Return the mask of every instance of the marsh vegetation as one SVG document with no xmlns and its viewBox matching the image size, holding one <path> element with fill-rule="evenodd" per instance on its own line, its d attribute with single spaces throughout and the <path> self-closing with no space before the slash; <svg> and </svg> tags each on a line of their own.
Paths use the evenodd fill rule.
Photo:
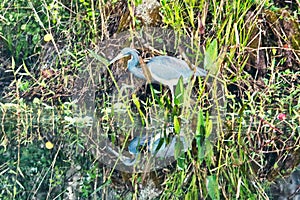
<svg viewBox="0 0 300 200">
<path fill-rule="evenodd" d="M 288 177 L 300 163 L 300 10 L 300 1 L 246 1 L 138 0 L 54 1 L 50 0 L 25 2 L 20 0 L 13 1 L 3 0 L 0 4 L 0 155 L 0 199 L 277 199 L 282 195 L 293 199 L 299 192 L 299 177 L 289 179 L 298 188 L 278 189 L 283 186 L 275 184 L 278 178 Z M 186 61 L 188 65 L 198 66 L 208 71 L 208 76 L 200 78 L 193 77 L 186 85 L 180 79 L 174 88 L 174 103 L 168 87 L 146 80 L 138 79 L 127 70 L 127 63 L 130 58 L 125 58 L 112 64 L 108 63 L 125 47 L 132 47 L 138 50 L 140 66 L 145 68 L 148 60 L 155 56 L 169 55 Z M 185 136 L 189 138 L 188 149 L 183 142 L 175 142 L 172 158 L 165 159 L 149 157 L 147 147 L 135 149 L 141 152 L 147 165 L 124 166 L 116 152 L 131 159 L 132 155 L 127 150 L 135 136 L 160 133 L 166 144 L 172 144 L 172 138 Z"/>
</svg>

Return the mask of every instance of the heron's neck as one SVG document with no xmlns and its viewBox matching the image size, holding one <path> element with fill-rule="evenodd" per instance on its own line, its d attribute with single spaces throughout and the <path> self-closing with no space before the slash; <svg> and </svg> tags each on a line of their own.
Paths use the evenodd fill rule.
<svg viewBox="0 0 300 200">
<path fill-rule="evenodd" d="M 141 67 L 140 66 L 138 58 L 138 57 L 137 53 L 136 55 L 132 55 L 130 60 L 128 62 L 128 70 L 137 77 L 142 79 L 146 79 L 144 75 Z"/>
</svg>

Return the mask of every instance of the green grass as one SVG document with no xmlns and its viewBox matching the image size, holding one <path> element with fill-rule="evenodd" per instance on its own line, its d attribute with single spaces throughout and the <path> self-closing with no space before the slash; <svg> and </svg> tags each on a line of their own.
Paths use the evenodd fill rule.
<svg viewBox="0 0 300 200">
<path fill-rule="evenodd" d="M 173 52 L 190 59 L 210 70 L 213 77 L 195 82 L 197 91 L 192 90 L 192 84 L 185 86 L 179 82 L 175 91 L 177 97 L 173 108 L 166 88 L 149 86 L 147 100 L 143 96 L 145 89 L 138 90 L 122 83 L 126 70 L 121 61 L 107 71 L 107 58 L 100 52 L 110 51 L 109 45 L 121 46 L 124 38 L 108 39 L 112 34 L 137 36 L 144 26 L 140 17 L 134 13 L 134 8 L 142 5 L 142 1 L 55 1 L 4 1 L 0 5 L 0 84 L 3 84 L 0 106 L 0 153 L 0 199 L 64 199 L 73 195 L 81 199 L 118 198 L 139 199 L 144 190 L 138 187 L 152 182 L 157 186 L 156 194 L 160 193 L 157 199 L 268 199 L 269 186 L 276 178 L 287 174 L 300 162 L 299 143 L 300 90 L 299 85 L 299 48 L 300 28 L 297 20 L 300 16 L 299 7 L 281 8 L 277 1 L 227 1 L 161 0 L 159 10 L 161 19 L 157 26 L 162 30 L 172 30 L 166 39 L 182 38 L 190 52 L 186 56 L 180 52 Z M 126 173 L 119 171 L 117 165 L 106 166 L 99 162 L 100 158 L 96 155 L 87 136 L 97 139 L 99 135 L 105 135 L 119 147 L 125 150 L 131 137 L 130 132 L 146 127 L 150 130 L 166 127 L 170 124 L 174 124 L 175 133 L 185 132 L 192 133 L 194 138 L 192 149 L 184 154 L 176 148 L 176 163 L 161 170 L 149 173 Z M 79 97 L 75 90 L 93 89 L 85 83 L 93 83 L 96 89 L 96 115 L 99 119 L 99 129 L 95 135 L 87 133 L 89 125 L 91 110 L 82 106 L 78 106 L 72 97 Z M 146 47 L 142 56 L 159 55 Z M 152 34 L 153 42 L 165 41 L 164 37 Z M 172 53 L 166 45 L 157 51 Z M 48 41 L 43 38 L 50 33 L 54 40 Z M 85 74 L 87 79 L 81 82 L 76 78 Z M 287 116 L 283 120 L 276 117 L 283 113 Z M 116 51 L 106 55 L 117 55 Z M 126 40 L 128 47 L 131 39 Z M 98 58 L 93 52 L 99 52 Z"/>
</svg>

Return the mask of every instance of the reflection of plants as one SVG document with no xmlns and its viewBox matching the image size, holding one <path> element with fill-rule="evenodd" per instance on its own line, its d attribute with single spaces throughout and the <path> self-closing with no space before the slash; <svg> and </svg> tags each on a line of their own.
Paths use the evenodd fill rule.
<svg viewBox="0 0 300 200">
<path fill-rule="evenodd" d="M 36 197 L 44 200 L 47 196 L 52 199 L 61 195 L 66 197 L 67 193 L 61 193 L 68 188 L 72 188 L 77 195 L 82 195 L 87 196 L 94 193 L 92 185 L 100 179 L 95 170 L 88 171 L 93 161 L 79 156 L 82 152 L 82 145 L 85 141 L 81 133 L 76 133 L 74 127 L 78 125 L 80 127 L 82 123 L 86 123 L 85 119 L 74 118 L 70 116 L 71 112 L 69 103 L 64 105 L 58 110 L 53 107 L 46 104 L 35 98 L 34 104 L 28 104 L 21 99 L 18 104 L 8 103 L 0 103 L 1 129 L 2 132 L 0 145 L 1 161 L 0 171 L 2 175 L 0 178 L 0 199 L 26 199 Z M 54 148 L 45 147 L 50 140 Z M 88 176 L 87 181 L 80 176 Z M 69 186 L 69 182 L 74 182 Z M 64 118 L 68 119 L 65 122 Z"/>
<path fill-rule="evenodd" d="M 33 101 L 33 105 L 27 102 L 21 97 L 22 92 L 28 89 L 28 83 L 24 77 L 31 77 L 37 85 L 44 86 L 44 83 L 37 80 L 30 73 L 25 64 L 17 68 L 12 61 L 11 71 L 14 77 L 11 87 L 16 90 L 10 92 L 14 98 L 10 103 L 0 103 L 1 128 L 0 149 L 1 155 L 0 162 L 4 164 L 0 166 L 1 174 L 0 187 L 4 186 L 1 190 L 0 199 L 30 199 L 34 197 L 41 199 L 58 197 L 66 188 L 72 186 L 67 185 L 68 179 L 73 177 L 75 174 L 68 174 L 69 170 L 73 170 L 75 163 L 81 167 L 73 173 L 77 174 L 80 173 L 85 174 L 86 170 L 85 166 L 90 166 L 89 161 L 85 159 L 78 159 L 77 157 L 81 150 L 81 146 L 85 141 L 82 137 L 82 133 L 76 133 L 75 127 L 89 124 L 90 118 L 85 118 L 73 117 L 72 107 L 76 105 L 66 102 L 60 106 L 54 107 L 50 101 L 46 103 L 36 97 Z M 26 73 L 19 77 L 19 72 L 22 67 Z M 84 193 L 93 193 L 93 191 L 84 190 Z M 97 181 L 97 176 L 89 181 Z M 82 184 L 83 189 L 89 186 Z M 64 196 L 69 194 L 63 194 Z"/>
<path fill-rule="evenodd" d="M 0 7 L 2 19 L 0 31 L 6 40 L 6 46 L 7 54 L 15 58 L 18 64 L 23 58 L 27 58 L 33 54 L 35 48 L 38 48 L 40 43 L 41 37 L 43 30 L 39 23 L 32 14 L 32 10 L 28 6 L 27 2 L 20 1 L 16 4 L 10 1 L 4 1 L 0 6 Z M 47 16 L 42 14 L 43 6 L 41 1 L 36 1 L 32 4 L 39 11 L 40 17 L 43 21 L 47 20 Z"/>
</svg>

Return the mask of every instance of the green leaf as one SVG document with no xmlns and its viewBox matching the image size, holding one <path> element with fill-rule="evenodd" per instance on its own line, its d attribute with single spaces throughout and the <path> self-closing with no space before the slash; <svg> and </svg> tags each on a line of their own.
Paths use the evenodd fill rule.
<svg viewBox="0 0 300 200">
<path fill-rule="evenodd" d="M 216 179 L 216 176 L 214 175 L 210 176 L 208 176 L 206 180 L 206 185 L 208 192 L 209 195 L 211 199 L 218 200 L 220 199 L 220 196 L 218 183 Z"/>
<path fill-rule="evenodd" d="M 178 118 L 175 114 L 174 119 L 174 129 L 176 134 L 180 133 L 180 123 Z"/>
<path fill-rule="evenodd" d="M 185 156 L 183 155 L 185 155 L 183 142 L 181 141 L 179 137 L 177 138 L 176 139 L 175 148 L 174 152 L 174 156 L 177 161 L 177 165 L 179 169 L 183 170 L 186 169 L 187 166 L 185 160 Z"/>
<path fill-rule="evenodd" d="M 203 113 L 204 112 L 200 109 L 199 111 L 197 123 L 196 134 L 196 136 L 199 136 L 204 139 L 203 135 L 204 137 L 205 135 L 205 123 Z"/>
<path fill-rule="evenodd" d="M 142 110 L 141 109 L 141 105 L 137 96 L 135 95 L 137 94 L 132 94 L 132 99 L 134 104 L 138 110 L 138 111 L 140 115 L 142 124 L 144 125 L 146 124 L 146 120 L 145 120 L 146 118 Z"/>
<path fill-rule="evenodd" d="M 182 170 L 186 169 L 187 166 L 185 162 L 185 158 L 184 157 L 181 157 L 177 158 L 177 165 L 178 169 Z"/>
<path fill-rule="evenodd" d="M 159 141 L 160 142 L 156 145 L 158 146 L 154 145 L 153 149 L 155 153 L 154 152 L 154 157 L 156 154 L 164 144 L 168 143 L 167 138 L 160 138 Z"/>
<path fill-rule="evenodd" d="M 204 119 L 203 112 L 204 111 L 200 110 L 198 116 L 197 126 L 196 131 L 195 140 L 196 138 L 196 144 L 198 149 L 198 153 L 197 151 L 199 161 L 202 162 L 204 160 L 205 156 L 205 148 L 203 144 L 204 144 L 205 138 L 205 124 Z"/>
<path fill-rule="evenodd" d="M 175 93 L 174 100 L 175 105 L 179 105 L 183 103 L 184 99 L 184 87 L 183 78 L 181 75 L 180 79 L 179 79 L 175 89 Z"/>
<path fill-rule="evenodd" d="M 181 138 L 176 137 L 175 147 L 174 154 L 175 159 L 178 159 L 181 155 L 182 157 L 184 147 L 183 142 L 179 139 Z"/>
<path fill-rule="evenodd" d="M 207 120 L 207 124 L 205 128 L 206 128 L 205 131 L 205 138 L 208 138 L 212 132 L 212 129 L 213 125 L 212 120 Z"/>
<path fill-rule="evenodd" d="M 132 98 L 133 102 L 138 109 L 140 109 L 140 104 L 139 100 L 136 95 L 137 94 L 132 94 Z"/>
<path fill-rule="evenodd" d="M 217 66 L 215 66 L 215 63 L 217 59 L 218 55 L 218 44 L 216 39 L 214 40 L 213 40 L 206 50 L 204 60 L 204 68 L 208 70 L 214 74 L 216 73 L 214 73 L 216 70 Z"/>
<path fill-rule="evenodd" d="M 214 159 L 214 151 L 213 146 L 209 140 L 206 140 L 205 143 L 205 159 L 207 166 L 210 166 L 211 164 L 215 164 Z"/>
</svg>

